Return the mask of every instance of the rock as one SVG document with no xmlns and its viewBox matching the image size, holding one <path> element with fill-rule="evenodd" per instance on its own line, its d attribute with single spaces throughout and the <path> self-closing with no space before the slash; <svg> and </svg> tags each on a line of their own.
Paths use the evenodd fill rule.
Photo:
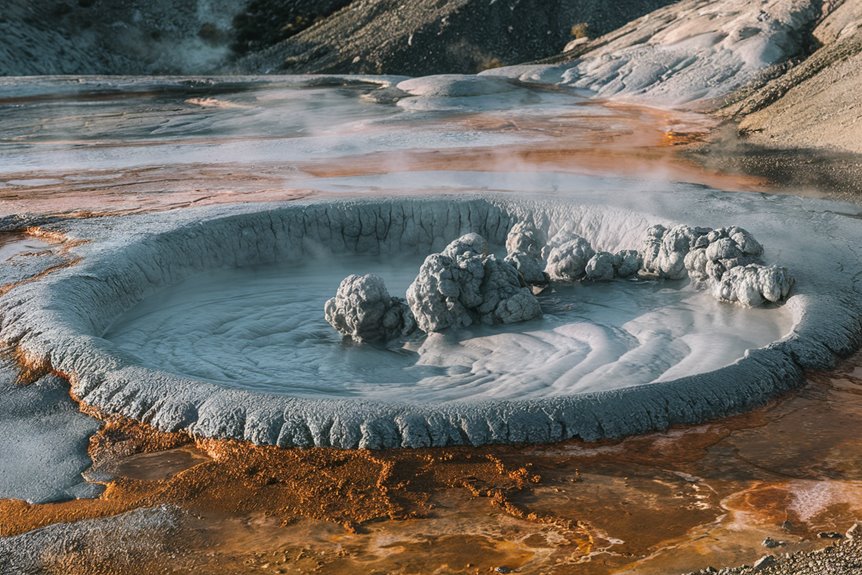
<svg viewBox="0 0 862 575">
<path fill-rule="evenodd" d="M 695 228 L 685 225 L 678 225 L 668 229 L 661 225 L 655 225 L 648 228 L 642 243 L 643 269 L 648 273 L 665 279 L 683 279 L 687 274 L 685 259 L 691 249 L 701 237 L 707 234 L 711 230 L 704 228 Z"/>
<path fill-rule="evenodd" d="M 381 277 L 373 274 L 359 275 L 353 274 L 342 280 L 335 297 L 325 302 L 324 311 L 326 321 L 343 335 L 357 342 L 385 341 L 407 335 L 415 330 L 416 324 L 411 311 L 403 299 L 390 296 Z"/>
<path fill-rule="evenodd" d="M 699 0 L 683 0 L 592 42 L 571 56 L 577 56 L 563 75 L 565 84 L 578 89 L 586 89 L 606 98 L 615 97 L 658 105 L 693 107 L 695 101 L 708 108 L 724 101 L 729 92 L 761 82 L 786 61 L 805 54 L 805 39 L 821 15 L 820 5 L 807 1 L 779 0 L 766 3 L 729 0 L 706 2 Z M 821 110 L 830 109 L 831 102 L 842 101 L 839 93 L 821 101 Z M 852 126 L 854 116 L 848 115 L 842 117 Z"/>
<path fill-rule="evenodd" d="M 845 534 L 846 537 L 850 539 L 857 539 L 862 538 L 862 524 L 856 523 L 851 527 L 849 528 Z"/>
<path fill-rule="evenodd" d="M 795 282 L 785 268 L 777 266 L 764 266 L 757 264 L 750 264 L 732 268 L 723 275 L 721 280 L 714 283 L 712 287 L 712 295 L 720 301 L 733 303 L 737 302 L 747 307 L 757 307 L 766 302 L 776 303 L 786 298 Z"/>
<path fill-rule="evenodd" d="M 96 497 L 101 493 L 101 485 L 87 482 L 81 474 L 93 465 L 87 451 L 88 439 L 101 427 L 98 421 L 82 413 L 78 405 L 69 397 L 69 382 L 50 373 L 25 386 L 16 383 L 21 368 L 10 355 L 0 360 L 0 426 L 0 498 L 22 499 L 32 503 L 45 503 L 73 498 Z M 0 573 L 4 573 L 1 559 Z"/>
<path fill-rule="evenodd" d="M 186 516 L 179 508 L 171 505 L 162 505 L 157 507 L 141 508 L 110 517 L 80 520 L 68 523 L 55 523 L 17 535 L 0 538 L 0 570 L 3 574 L 32 575 L 47 573 L 104 573 L 106 564 L 118 566 L 122 572 L 139 572 L 140 565 L 135 563 L 142 557 L 165 557 L 180 553 L 179 535 Z"/>
<path fill-rule="evenodd" d="M 845 536 L 837 532 L 831 531 L 826 531 L 822 532 L 819 532 L 817 536 L 822 539 L 841 539 Z"/>
<path fill-rule="evenodd" d="M 547 260 L 552 250 L 569 241 L 577 239 L 581 237 L 577 232 L 577 225 L 571 221 L 567 221 L 549 238 L 547 240 L 541 250 L 541 257 L 546 260 Z"/>
<path fill-rule="evenodd" d="M 71 2 L 48 0 L 36 3 L 19 0 L 4 2 L 3 18 L 0 22 L 0 58 L 4 75 L 92 75 L 210 74 L 225 67 L 231 58 L 230 42 L 234 35 L 232 20 L 242 9 L 245 2 L 226 0 L 180 3 L 158 0 L 143 2 L 120 2 L 81 0 Z"/>
<path fill-rule="evenodd" d="M 471 256 L 483 256 L 488 254 L 488 245 L 486 240 L 480 235 L 476 233 L 468 233 L 453 241 L 444 248 L 442 254 L 452 258 L 457 258 L 464 255 Z"/>
<path fill-rule="evenodd" d="M 292 0 L 288 3 L 269 0 L 248 0 L 240 12 L 234 19 L 234 39 L 233 46 L 235 53 L 239 56 L 255 51 L 263 50 L 300 32 L 316 22 L 329 16 L 349 3 L 349 0 Z"/>
<path fill-rule="evenodd" d="M 767 548 L 774 548 L 785 545 L 785 542 L 783 541 L 776 540 L 770 537 L 768 537 L 763 540 L 762 545 Z"/>
<path fill-rule="evenodd" d="M 586 265 L 595 253 L 588 241 L 581 237 L 575 235 L 571 239 L 551 248 L 548 257 L 546 271 L 553 280 L 573 281 L 582 279 L 586 273 Z"/>
<path fill-rule="evenodd" d="M 541 233 L 531 224 L 526 222 L 517 222 L 507 234 L 506 244 L 507 254 L 505 261 L 515 267 L 520 273 L 526 283 L 532 285 L 542 286 L 549 284 L 549 277 L 544 271 L 545 265 L 541 255 L 542 251 Z"/>
<path fill-rule="evenodd" d="M 765 555 L 756 561 L 753 566 L 754 571 L 760 571 L 765 569 L 776 563 L 774 556 L 770 555 Z"/>
<path fill-rule="evenodd" d="M 521 322 L 541 316 L 541 309 L 538 301 L 528 288 L 523 287 L 517 269 L 503 261 L 498 260 L 493 256 L 484 257 L 485 278 L 480 291 L 482 301 L 477 307 L 482 323 L 489 324 L 495 324 L 502 323 L 507 324 Z"/>
<path fill-rule="evenodd" d="M 597 252 L 587 263 L 585 267 L 585 279 L 593 281 L 609 281 L 613 279 L 615 275 L 615 256 L 609 252 Z"/>
<path fill-rule="evenodd" d="M 755 145 L 788 149 L 806 149 L 806 159 L 803 170 L 812 177 L 811 181 L 818 181 L 817 157 L 824 151 L 831 157 L 836 157 L 836 151 L 862 153 L 862 140 L 859 136 L 856 110 L 851 106 L 834 106 L 833 102 L 846 101 L 847 95 L 860 93 L 862 89 L 862 36 L 858 32 L 862 27 L 862 6 L 857 2 L 832 2 L 823 6 L 823 11 L 818 14 L 817 26 L 811 31 L 817 49 L 808 57 L 787 69 L 785 73 L 755 90 L 748 86 L 740 94 L 743 98 L 729 98 L 730 105 L 722 111 L 722 115 L 740 119 L 739 132 Z M 835 182 L 831 186 L 848 184 Z"/>
<path fill-rule="evenodd" d="M 787 296 L 795 283 L 795 280 L 790 276 L 786 267 L 772 266 L 758 268 L 759 279 L 759 283 L 763 297 L 768 301 L 774 303 L 784 300 Z"/>
<path fill-rule="evenodd" d="M 367 0 L 346 3 L 345 7 L 297 34 L 261 51 L 251 54 L 236 63 L 239 72 L 254 74 L 270 70 L 282 73 L 395 73 L 413 76 L 454 72 L 473 73 L 503 64 L 516 64 L 554 55 L 570 38 L 573 23 L 587 23 L 591 34 L 600 35 L 658 7 L 669 4 L 671 0 L 603 0 L 596 2 L 548 2 L 541 0 L 520 0 L 516 2 L 501 2 L 485 0 L 418 0 L 410 2 L 391 0 Z M 269 0 L 266 4 L 289 5 L 306 2 Z M 282 28 L 288 20 L 270 22 L 272 28 Z M 320 0 L 319 4 L 326 5 L 333 0 Z"/>
<path fill-rule="evenodd" d="M 487 324 L 513 323 L 541 317 L 541 309 L 538 301 L 532 293 L 522 282 L 520 273 L 514 266 L 487 253 L 487 242 L 477 234 L 467 234 L 449 244 L 441 253 L 428 256 L 420 269 L 419 274 L 407 290 L 407 301 L 420 328 L 427 332 L 436 332 L 452 327 L 465 327 L 477 322 Z"/>
</svg>

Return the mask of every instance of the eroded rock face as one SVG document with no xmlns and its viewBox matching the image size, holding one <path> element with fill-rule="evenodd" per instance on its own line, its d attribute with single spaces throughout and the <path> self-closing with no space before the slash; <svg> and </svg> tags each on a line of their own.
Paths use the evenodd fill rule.
<svg viewBox="0 0 862 575">
<path fill-rule="evenodd" d="M 487 242 L 477 234 L 466 234 L 449 244 L 441 253 L 428 256 L 422 265 L 419 274 L 407 290 L 407 301 L 419 327 L 426 332 L 437 332 L 452 327 L 465 327 L 477 322 L 487 324 L 513 323 L 541 317 L 541 310 L 538 300 L 522 282 L 518 270 L 510 264 L 488 254 Z"/>
<path fill-rule="evenodd" d="M 595 254 L 595 252 L 587 240 L 577 235 L 572 235 L 570 239 L 552 247 L 548 254 L 546 271 L 552 280 L 573 281 L 583 279 L 586 275 L 586 265 Z"/>
<path fill-rule="evenodd" d="M 778 266 L 765 266 L 757 264 L 733 267 L 724 274 L 722 278 L 713 284 L 712 292 L 714 296 L 721 301 L 741 304 L 746 307 L 757 307 L 767 302 L 776 303 L 786 298 L 795 282 L 788 272 L 786 268 Z"/>
<path fill-rule="evenodd" d="M 743 266 L 758 262 L 763 252 L 763 248 L 748 231 L 742 228 L 734 226 L 733 227 L 716 229 L 698 238 L 691 250 L 685 257 L 685 266 L 691 278 L 697 281 L 720 280 L 726 271 L 738 266 Z"/>
<path fill-rule="evenodd" d="M 696 228 L 685 225 L 679 225 L 667 228 L 659 224 L 648 228 L 642 246 L 643 268 L 646 272 L 666 279 L 683 279 L 686 275 L 685 258 L 700 237 L 712 231 L 707 228 Z"/>
<path fill-rule="evenodd" d="M 325 303 L 324 310 L 326 321 L 340 333 L 358 342 L 384 341 L 408 335 L 415 330 L 416 324 L 410 309 L 402 298 L 391 297 L 381 277 L 373 274 L 359 275 L 352 274 L 344 279 L 339 286 L 336 296 Z"/>
</svg>

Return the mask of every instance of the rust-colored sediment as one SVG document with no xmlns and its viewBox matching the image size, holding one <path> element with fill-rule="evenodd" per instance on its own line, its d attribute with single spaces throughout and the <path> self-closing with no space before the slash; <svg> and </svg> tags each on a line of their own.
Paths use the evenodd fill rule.
<svg viewBox="0 0 862 575">
<path fill-rule="evenodd" d="M 9 348 L 4 346 L 2 353 L 10 355 L 19 367 L 19 371 L 17 381 L 18 385 L 28 385 L 37 381 L 48 374 L 52 371 L 49 359 L 46 357 L 37 357 L 30 354 L 25 351 L 20 347 Z"/>
<path fill-rule="evenodd" d="M 31 505 L 9 500 L 0 502 L 0 512 L 5 517 L 0 532 L 11 535 L 62 520 L 101 517 L 144 506 L 170 502 L 197 513 L 239 515 L 260 512 L 286 523 L 303 517 L 340 524 L 351 532 L 371 521 L 414 518 L 429 512 L 431 493 L 440 488 L 461 488 L 475 497 L 486 497 L 502 510 L 517 515 L 525 514 L 509 501 L 508 494 L 522 491 L 541 479 L 530 471 L 530 463 L 518 466 L 505 462 L 516 454 L 491 453 L 488 449 L 398 450 L 381 452 L 316 448 L 303 450 L 252 445 L 234 440 L 193 439 L 185 433 L 163 433 L 125 418 L 112 418 L 91 438 L 89 452 L 94 462 L 90 476 L 118 468 L 117 463 L 137 454 L 161 452 L 191 446 L 202 454 L 192 467 L 163 480 L 141 481 L 120 476 L 108 481 L 104 496 L 95 500 L 77 500 L 47 505 Z"/>
<path fill-rule="evenodd" d="M 383 573 L 488 573 L 501 566 L 523 573 L 662 574 L 692 570 L 710 564 L 751 563 L 765 552 L 759 543 L 767 536 L 787 542 L 781 553 L 826 545 L 815 537 L 818 531 L 842 531 L 862 516 L 862 439 L 852 432 L 862 415 L 862 356 L 861 352 L 830 373 L 810 373 L 808 387 L 755 412 L 713 423 L 628 439 L 587 444 L 575 441 L 555 445 L 401 450 L 375 452 L 326 449 L 290 450 L 157 432 L 140 423 L 113 418 L 91 440 L 92 477 L 105 479 L 106 491 L 101 498 L 40 505 L 0 500 L 3 535 L 13 534 L 57 522 L 114 515 L 135 508 L 171 503 L 188 512 L 169 548 L 149 556 L 113 560 L 109 573 L 137 573 L 145 564 L 150 572 Z"/>
</svg>

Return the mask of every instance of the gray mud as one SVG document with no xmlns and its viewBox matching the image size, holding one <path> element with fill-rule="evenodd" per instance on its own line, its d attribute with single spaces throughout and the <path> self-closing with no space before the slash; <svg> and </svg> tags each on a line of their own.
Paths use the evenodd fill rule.
<svg viewBox="0 0 862 575">
<path fill-rule="evenodd" d="M 49 375 L 27 386 L 15 384 L 19 371 L 13 360 L 0 360 L 0 482 L 0 498 L 24 499 L 36 503 L 95 496 L 101 492 L 102 486 L 87 483 L 81 474 L 92 464 L 87 452 L 89 437 L 99 429 L 100 422 L 81 413 L 68 394 L 68 383 L 60 378 Z"/>
<path fill-rule="evenodd" d="M 183 513 L 175 507 L 164 505 L 158 507 L 138 509 L 112 517 L 77 521 L 70 523 L 58 523 L 15 536 L 0 538 L 0 572 L 10 575 L 42 575 L 46 573 L 103 573 L 104 564 L 133 568 L 141 563 L 143 557 L 149 560 L 157 556 L 165 556 L 179 547 L 175 539 Z"/>
</svg>

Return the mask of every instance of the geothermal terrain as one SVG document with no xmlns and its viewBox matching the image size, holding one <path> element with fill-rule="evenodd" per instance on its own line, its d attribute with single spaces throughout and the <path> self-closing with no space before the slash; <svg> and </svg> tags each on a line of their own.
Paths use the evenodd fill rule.
<svg viewBox="0 0 862 575">
<path fill-rule="evenodd" d="M 862 443 L 854 432 L 862 415 L 862 109 L 860 93 L 862 3 L 805 0 L 644 2 L 473 0 L 395 3 L 386 0 L 137 2 L 13 0 L 0 17 L 0 394 L 0 573 L 715 573 L 862 573 L 857 521 L 862 520 Z"/>
</svg>

